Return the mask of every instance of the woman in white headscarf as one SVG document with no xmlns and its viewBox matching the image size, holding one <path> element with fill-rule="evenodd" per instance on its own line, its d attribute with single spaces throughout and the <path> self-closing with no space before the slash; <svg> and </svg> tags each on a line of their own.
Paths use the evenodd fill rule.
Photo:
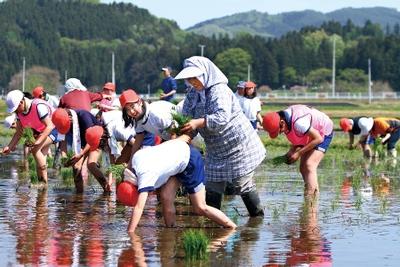
<svg viewBox="0 0 400 267">
<path fill-rule="evenodd" d="M 96 101 L 100 101 L 104 98 L 111 98 L 111 96 L 100 93 L 95 93 L 87 91 L 86 87 L 82 85 L 81 81 L 76 78 L 71 78 L 66 81 L 64 86 L 67 93 L 63 95 L 60 100 L 59 105 L 60 108 L 67 108 L 77 110 L 85 110 L 90 112 L 91 108 L 91 103 Z"/>
<path fill-rule="evenodd" d="M 227 85 L 228 80 L 218 67 L 207 58 L 195 56 L 184 60 L 184 68 L 174 79 L 184 79 L 190 87 L 185 99 L 182 114 L 191 116 L 193 119 L 183 127 L 182 132 L 191 132 L 195 135 L 198 131 L 204 139 L 206 146 L 205 168 L 207 181 L 206 188 L 206 198 L 207 204 L 220 209 L 223 194 L 227 183 L 232 182 L 234 189 L 234 193 L 242 197 L 250 216 L 263 216 L 264 214 L 253 178 L 255 169 L 265 158 L 266 151 L 259 137 L 248 120 L 244 115 L 238 102 L 232 91 Z"/>
</svg>

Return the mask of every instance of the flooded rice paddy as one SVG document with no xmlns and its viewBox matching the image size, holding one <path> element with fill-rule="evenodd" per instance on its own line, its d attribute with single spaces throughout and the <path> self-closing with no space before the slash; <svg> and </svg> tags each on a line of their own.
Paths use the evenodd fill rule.
<svg viewBox="0 0 400 267">
<path fill-rule="evenodd" d="M 321 193 L 318 199 L 305 200 L 303 196 L 303 183 L 296 165 L 271 165 L 268 160 L 257 170 L 256 177 L 258 189 L 266 214 L 264 218 L 249 218 L 240 197 L 226 196 L 223 203 L 223 210 L 240 226 L 236 231 L 222 229 L 207 220 L 192 214 L 187 198 L 177 198 L 178 228 L 164 228 L 156 196 L 150 197 L 136 234 L 129 237 L 126 231 L 131 211 L 115 202 L 115 195 L 104 196 L 96 181 L 88 180 L 83 196 L 75 194 L 74 189 L 64 184 L 55 170 L 50 170 L 48 190 L 32 185 L 24 173 L 19 154 L 0 158 L 0 249 L 1 265 L 26 265 L 137 266 L 322 266 L 398 266 L 400 262 L 400 203 L 399 163 L 387 160 L 369 163 L 360 158 L 362 152 L 342 150 L 326 156 L 319 169 L 319 180 Z M 182 243 L 182 232 L 189 228 L 202 228 L 210 239 L 208 260 L 187 263 Z M 277 148 L 270 151 L 268 159 L 285 150 Z"/>
</svg>

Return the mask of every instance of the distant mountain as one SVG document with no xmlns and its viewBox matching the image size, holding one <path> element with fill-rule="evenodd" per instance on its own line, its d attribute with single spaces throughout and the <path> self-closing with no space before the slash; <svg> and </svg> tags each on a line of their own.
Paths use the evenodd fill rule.
<svg viewBox="0 0 400 267">
<path fill-rule="evenodd" d="M 187 29 L 188 31 L 207 36 L 226 34 L 233 36 L 242 32 L 246 32 L 255 35 L 259 35 L 265 37 L 278 37 L 290 31 L 300 30 L 303 26 L 319 26 L 326 21 L 334 20 L 344 24 L 350 19 L 355 25 L 362 26 L 368 19 L 374 23 L 380 23 L 384 29 L 388 25 L 392 27 L 396 24 L 400 24 L 400 12 L 393 8 L 377 7 L 371 8 L 345 8 L 327 13 L 318 12 L 311 10 L 307 10 L 295 12 L 288 12 L 275 15 L 259 12 L 254 10 L 246 12 L 209 20 L 199 23 Z"/>
</svg>

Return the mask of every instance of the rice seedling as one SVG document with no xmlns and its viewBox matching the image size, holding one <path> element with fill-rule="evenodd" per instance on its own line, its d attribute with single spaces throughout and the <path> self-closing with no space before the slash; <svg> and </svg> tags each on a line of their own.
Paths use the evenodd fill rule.
<svg viewBox="0 0 400 267">
<path fill-rule="evenodd" d="M 278 220 L 280 215 L 280 211 L 279 211 L 278 207 L 274 206 L 272 212 L 272 216 L 273 220 Z"/>
<path fill-rule="evenodd" d="M 74 155 L 74 152 L 70 151 L 68 151 L 66 155 L 66 157 L 62 157 L 61 160 L 61 164 L 65 167 L 69 167 L 71 164 L 71 160 Z"/>
<path fill-rule="evenodd" d="M 32 184 L 38 184 L 39 182 L 38 176 L 36 170 L 30 170 L 29 172 L 30 180 Z"/>
<path fill-rule="evenodd" d="M 120 164 L 121 165 L 116 165 L 112 164 L 108 169 L 107 171 L 107 175 L 111 173 L 112 173 L 113 177 L 116 179 L 116 183 L 117 185 L 123 181 L 123 175 L 125 167 L 124 165 Z"/>
<path fill-rule="evenodd" d="M 385 157 L 385 149 L 383 145 L 382 144 L 382 139 L 383 138 L 379 137 L 377 139 L 376 137 L 374 144 L 373 143 L 372 147 L 375 157 L 382 159 Z"/>
<path fill-rule="evenodd" d="M 185 253 L 185 259 L 190 261 L 195 260 L 203 260 L 208 258 L 208 253 L 207 248 L 210 242 L 209 238 L 206 235 L 203 230 L 200 230 L 191 229 L 184 231 L 182 235 L 183 239 L 183 245 Z"/>
<path fill-rule="evenodd" d="M 356 210 L 360 211 L 363 203 L 361 195 L 358 195 L 356 200 L 355 201 L 354 205 Z"/>
<path fill-rule="evenodd" d="M 381 214 L 386 214 L 388 207 L 389 202 L 388 201 L 386 197 L 382 197 L 381 200 L 380 205 L 380 209 L 379 209 Z"/>
<path fill-rule="evenodd" d="M 36 170 L 36 163 L 34 158 L 31 153 L 30 155 L 29 153 L 28 159 L 27 157 L 28 161 L 29 170 Z"/>
<path fill-rule="evenodd" d="M 156 92 L 155 94 L 159 97 L 162 97 L 160 96 L 164 93 L 163 89 L 159 88 Z"/>
<path fill-rule="evenodd" d="M 46 162 L 47 164 L 47 166 L 53 166 L 54 160 L 55 159 L 51 156 L 47 156 Z"/>
<path fill-rule="evenodd" d="M 181 130 L 183 126 L 191 120 L 191 118 L 190 116 L 186 116 L 180 113 L 174 111 L 174 112 L 171 113 L 173 122 L 171 126 L 169 127 L 169 131 L 171 134 L 175 134 L 179 135 Z"/>
<path fill-rule="evenodd" d="M 271 159 L 271 163 L 275 166 L 280 165 L 286 163 L 284 164 L 289 164 L 288 161 L 288 159 L 286 155 L 280 155 L 282 156 L 277 156 Z"/>
<path fill-rule="evenodd" d="M 69 187 L 74 185 L 74 181 L 73 172 L 72 168 L 61 168 L 60 172 L 63 182 L 63 184 Z"/>
<path fill-rule="evenodd" d="M 36 140 L 34 136 L 33 131 L 31 128 L 24 128 L 23 131 L 20 141 L 21 144 L 24 144 L 28 146 L 32 146 L 35 142 Z"/>
</svg>

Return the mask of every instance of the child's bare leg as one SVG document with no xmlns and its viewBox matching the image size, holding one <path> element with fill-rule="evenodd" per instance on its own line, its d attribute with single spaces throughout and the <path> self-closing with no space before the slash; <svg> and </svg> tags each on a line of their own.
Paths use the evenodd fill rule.
<svg viewBox="0 0 400 267">
<path fill-rule="evenodd" d="M 324 153 L 320 151 L 316 150 L 311 150 L 304 154 L 301 158 L 300 167 L 300 171 L 302 175 L 303 179 L 305 183 L 305 195 L 310 195 L 315 194 L 319 192 L 317 169 L 320 162 L 324 156 Z"/>
<path fill-rule="evenodd" d="M 174 227 L 176 223 L 176 212 L 174 204 L 176 193 L 180 185 L 180 183 L 176 177 L 171 177 L 168 181 L 161 189 L 160 198 L 161 198 L 162 210 L 163 215 L 165 223 L 167 227 Z"/>
<path fill-rule="evenodd" d="M 211 220 L 227 228 L 233 228 L 233 229 L 237 227 L 235 223 L 228 218 L 223 212 L 213 207 L 207 205 L 205 199 L 205 189 L 204 187 L 199 191 L 195 193 L 191 194 L 190 195 L 190 199 L 195 213 L 199 215 L 205 216 Z"/>
<path fill-rule="evenodd" d="M 33 147 L 31 151 L 33 156 L 34 156 L 36 163 L 36 169 L 39 180 L 40 181 L 47 183 L 48 178 L 47 171 L 47 161 L 46 163 L 47 153 L 48 149 L 52 142 L 51 138 L 47 137 L 41 144 Z"/>
</svg>

